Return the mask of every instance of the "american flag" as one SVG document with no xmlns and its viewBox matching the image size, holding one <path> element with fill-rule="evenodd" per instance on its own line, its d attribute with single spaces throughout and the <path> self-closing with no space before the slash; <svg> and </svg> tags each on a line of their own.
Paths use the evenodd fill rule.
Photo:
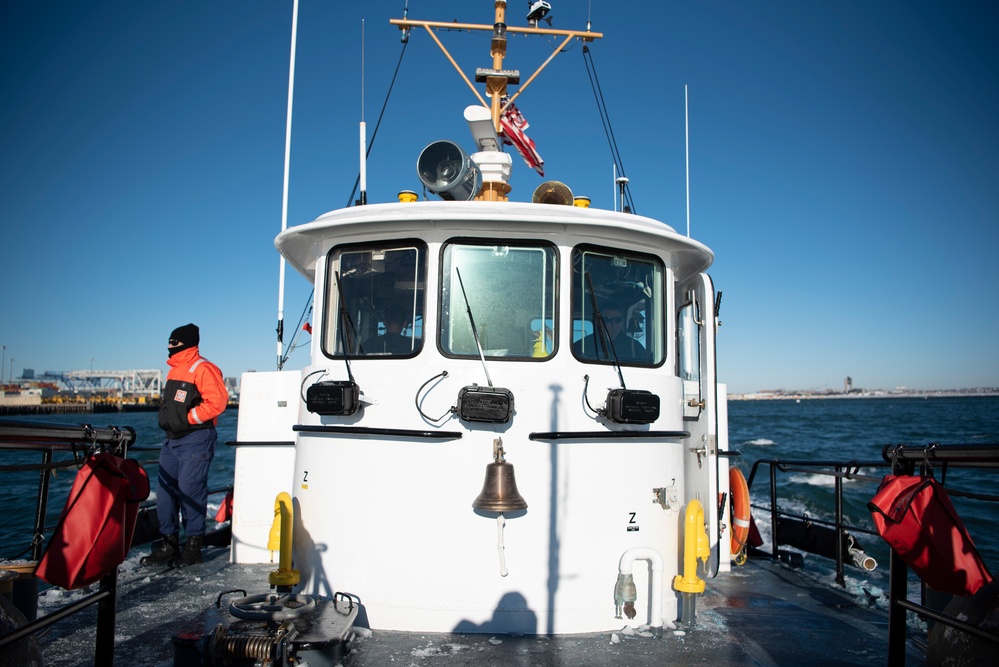
<svg viewBox="0 0 999 667">
<path fill-rule="evenodd" d="M 534 141 L 525 134 L 525 130 L 530 126 L 515 104 L 507 104 L 508 98 L 504 98 L 502 103 L 506 106 L 500 117 L 500 124 L 502 129 L 503 141 L 506 145 L 513 145 L 528 165 L 533 168 L 542 176 L 544 175 L 543 160 L 536 150 Z"/>
</svg>

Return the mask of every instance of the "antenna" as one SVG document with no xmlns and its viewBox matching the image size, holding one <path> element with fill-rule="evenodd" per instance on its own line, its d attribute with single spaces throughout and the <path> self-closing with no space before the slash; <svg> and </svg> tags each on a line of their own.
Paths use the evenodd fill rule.
<svg viewBox="0 0 999 667">
<path fill-rule="evenodd" d="M 619 176 L 615 181 L 620 191 L 621 211 L 626 211 L 630 209 L 625 203 L 625 192 L 629 179 L 625 176 Z"/>
<path fill-rule="evenodd" d="M 618 211 L 617 200 L 617 189 L 616 185 L 617 177 L 617 164 L 615 161 L 612 165 L 612 211 Z"/>
<path fill-rule="evenodd" d="M 297 40 L 297 29 L 299 1 L 294 0 L 290 55 L 285 152 L 283 182 L 282 215 L 282 233 L 287 229 L 287 218 L 289 183 L 291 138 L 295 64 Z M 286 262 L 283 254 L 280 259 L 277 335 L 277 369 L 281 370 L 284 364 L 283 353 L 284 307 Z"/>
<path fill-rule="evenodd" d="M 685 83 L 685 126 L 686 162 L 685 166 L 686 178 L 686 203 L 687 225 L 687 236 L 690 237 L 690 209 L 689 176 L 689 114 L 687 86 Z"/>
<path fill-rule="evenodd" d="M 361 34 L 361 120 L 359 126 L 360 174 L 360 191 L 358 205 L 366 205 L 366 124 L 364 118 L 364 100 L 365 46 L 365 30 L 364 32 L 365 22 L 362 18 Z"/>
</svg>

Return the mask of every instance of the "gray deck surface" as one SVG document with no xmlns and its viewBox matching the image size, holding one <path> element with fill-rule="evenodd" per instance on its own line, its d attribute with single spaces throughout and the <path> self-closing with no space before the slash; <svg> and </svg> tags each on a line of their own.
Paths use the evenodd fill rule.
<svg viewBox="0 0 999 667">
<path fill-rule="evenodd" d="M 780 665 L 887 665 L 887 615 L 829 587 L 813 585 L 783 564 L 753 560 L 708 582 L 706 592 L 696 598 L 696 620 L 691 628 L 666 629 L 662 639 L 624 635 L 619 626 L 602 633 L 554 637 L 463 634 L 406 633 L 381 631 L 354 640 L 345 663 L 348 667 L 496 666 L 567 667 L 611 665 L 619 667 L 708 664 L 713 666 Z M 115 665 L 162 667 L 173 665 L 172 634 L 214 604 L 220 592 L 238 587 L 252 594 L 267 592 L 267 575 L 274 565 L 229 565 L 227 548 L 208 549 L 205 563 L 181 570 L 158 568 L 139 569 L 134 555 L 126 562 L 119 591 Z M 95 610 L 91 608 L 73 618 L 58 622 L 40 641 L 48 667 L 70 667 L 93 664 Z M 910 647 L 905 665 L 912 667 L 926 664 L 923 655 Z M 45 601 L 39 615 L 51 611 Z M 619 643 L 612 643 L 612 634 L 618 635 Z"/>
</svg>

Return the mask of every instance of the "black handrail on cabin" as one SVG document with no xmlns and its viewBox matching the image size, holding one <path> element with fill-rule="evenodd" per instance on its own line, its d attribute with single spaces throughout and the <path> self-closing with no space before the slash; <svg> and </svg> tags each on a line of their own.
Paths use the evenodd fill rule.
<svg viewBox="0 0 999 667">
<path fill-rule="evenodd" d="M 37 450 L 42 456 L 32 549 L 32 560 L 37 561 L 41 558 L 51 470 L 58 465 L 51 462 L 54 451 L 71 452 L 76 459 L 79 455 L 88 456 L 100 450 L 126 457 L 128 446 L 135 442 L 136 432 L 130 427 L 95 427 L 88 424 L 72 425 L 53 423 L 0 420 L 0 450 Z M 114 656 L 114 636 L 116 607 L 117 567 L 114 572 L 101 579 L 98 592 L 87 596 L 58 611 L 36 620 L 37 609 L 26 609 L 29 623 L 0 638 L 0 649 L 42 629 L 93 604 L 98 604 L 94 665 L 112 665 Z"/>
<path fill-rule="evenodd" d="M 883 461 L 804 461 L 800 460 L 760 459 L 754 462 L 746 485 L 751 489 L 760 465 L 769 465 L 769 508 L 752 505 L 757 509 L 767 510 L 771 515 L 772 541 L 772 558 L 778 560 L 777 520 L 779 516 L 789 516 L 836 528 L 836 580 L 839 585 L 845 585 L 844 571 L 843 534 L 846 530 L 878 536 L 875 530 L 845 524 L 843 520 L 842 479 L 850 479 L 880 482 L 882 477 L 860 474 L 860 468 L 887 468 L 895 474 L 914 474 L 918 465 L 920 475 L 931 476 L 935 465 L 946 471 L 947 467 L 964 468 L 999 468 L 999 444 L 969 445 L 947 445 L 931 444 L 926 446 L 888 445 L 882 449 Z M 999 636 L 993 635 L 925 606 L 907 601 L 907 566 L 894 550 L 890 550 L 889 581 L 889 614 L 888 663 L 890 667 L 905 667 L 906 611 L 912 611 L 919 615 L 999 645 Z M 776 475 L 778 469 L 782 472 L 806 472 L 812 474 L 833 476 L 835 480 L 835 520 L 830 522 L 778 510 Z M 923 589 L 925 603 L 925 585 Z"/>
</svg>

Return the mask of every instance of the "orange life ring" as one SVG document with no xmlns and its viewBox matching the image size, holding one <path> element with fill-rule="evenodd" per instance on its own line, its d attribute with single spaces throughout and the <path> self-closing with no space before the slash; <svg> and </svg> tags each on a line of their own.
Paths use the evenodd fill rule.
<svg viewBox="0 0 999 667">
<path fill-rule="evenodd" d="M 740 558 L 745 561 L 744 553 L 749 534 L 751 514 L 749 492 L 747 482 L 741 471 L 736 466 L 731 466 L 729 474 L 731 518 L 730 522 L 731 528 L 731 553 L 734 559 L 738 562 Z"/>
</svg>

